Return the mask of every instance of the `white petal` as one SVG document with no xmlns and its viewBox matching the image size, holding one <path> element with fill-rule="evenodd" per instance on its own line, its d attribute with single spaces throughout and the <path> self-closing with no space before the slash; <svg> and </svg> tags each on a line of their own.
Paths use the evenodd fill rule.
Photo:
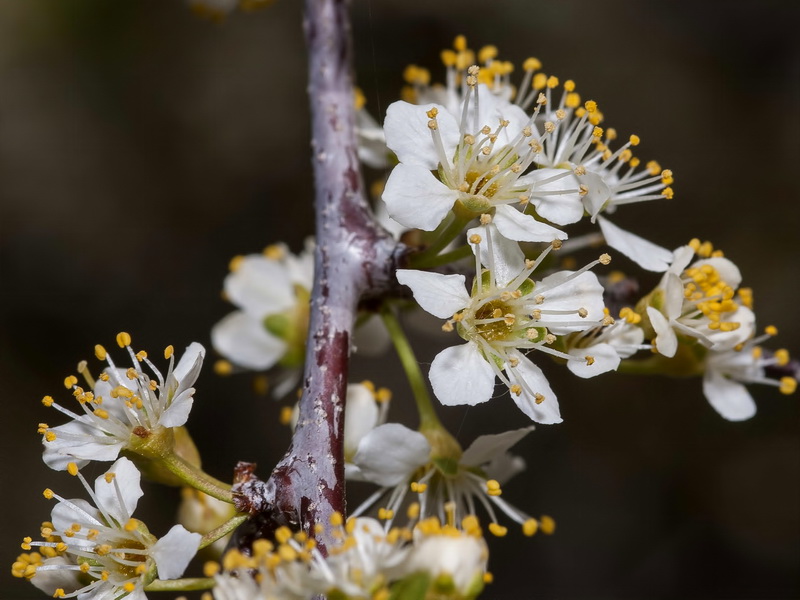
<svg viewBox="0 0 800 600">
<path fill-rule="evenodd" d="M 123 457 L 116 461 L 109 469 L 107 473 L 115 473 L 111 483 L 105 480 L 106 475 L 101 475 L 96 479 L 94 488 L 99 509 L 113 517 L 119 523 L 123 525 L 135 510 L 139 500 L 143 494 L 140 484 L 141 475 L 132 462 L 128 459 Z"/>
<path fill-rule="evenodd" d="M 425 311 L 437 317 L 444 319 L 450 318 L 453 314 L 467 306 L 470 301 L 470 297 L 465 288 L 465 277 L 459 274 L 447 275 L 417 270 L 397 269 L 396 275 L 399 282 L 411 288 L 415 300 Z"/>
<path fill-rule="evenodd" d="M 588 190 L 586 195 L 582 199 L 583 204 L 591 217 L 593 222 L 611 196 L 611 192 L 609 187 L 602 176 L 588 170 L 587 173 L 579 178 L 579 183 L 585 185 Z"/>
<path fill-rule="evenodd" d="M 660 285 L 663 289 L 664 294 L 663 299 L 662 313 L 670 320 L 680 317 L 685 297 L 683 284 L 680 277 L 668 271 L 663 277 Z"/>
<path fill-rule="evenodd" d="M 518 367 L 507 368 L 506 372 L 512 381 L 520 384 L 523 390 L 519 396 L 511 392 L 511 397 L 522 412 L 534 421 L 543 424 L 553 424 L 562 422 L 557 399 L 541 369 L 520 353 L 516 353 L 516 357 L 519 361 Z M 542 394 L 545 398 L 537 404 L 535 394 Z"/>
<path fill-rule="evenodd" d="M 677 337 L 670 323 L 663 314 L 652 306 L 647 306 L 647 312 L 652 326 L 656 333 L 656 337 L 654 342 L 659 353 L 669 358 L 674 356 L 677 349 L 678 342 Z"/>
<path fill-rule="evenodd" d="M 56 433 L 56 439 L 51 442 L 43 442 L 44 447 L 43 460 L 51 468 L 55 470 L 65 470 L 69 462 L 76 462 L 80 468 L 90 460 L 103 461 L 112 461 L 116 459 L 120 451 L 126 443 L 128 439 L 120 439 L 107 435 L 93 426 L 77 421 L 71 421 L 65 424 L 51 429 Z"/>
<path fill-rule="evenodd" d="M 524 268 L 525 257 L 517 242 L 508 239 L 501 235 L 494 224 L 478 227 L 467 230 L 467 239 L 477 233 L 481 239 L 479 246 L 481 264 L 490 269 L 498 287 L 504 287 L 511 281 L 518 276 Z M 489 252 L 489 242 L 491 238 L 492 253 Z M 472 245 L 473 253 L 476 245 Z"/>
<path fill-rule="evenodd" d="M 560 271 L 546 277 L 535 287 L 534 294 L 544 295 L 544 301 L 538 307 L 543 311 L 542 320 L 554 324 L 548 327 L 556 335 L 585 330 L 604 317 L 603 287 L 599 282 L 595 274 L 589 270 L 569 280 L 572 271 Z M 587 317 L 581 318 L 575 313 L 559 315 L 546 314 L 546 310 L 567 311 L 576 311 L 581 308 L 587 309 Z M 561 323 L 578 321 L 579 325 L 557 325 Z"/>
<path fill-rule="evenodd" d="M 200 372 L 205 355 L 205 348 L 199 343 L 193 341 L 186 349 L 173 371 L 173 375 L 179 383 L 178 390 L 174 393 L 177 395 L 194 384 Z"/>
<path fill-rule="evenodd" d="M 705 374 L 703 381 L 703 391 L 706 398 L 714 409 L 727 420 L 734 421 L 741 421 L 751 418 L 756 412 L 756 405 L 746 388 L 740 383 L 727 378 L 716 370 L 708 369 Z"/>
<path fill-rule="evenodd" d="M 517 443 L 535 429 L 534 425 L 498 434 L 491 434 L 479 436 L 473 442 L 464 452 L 460 461 L 463 465 L 479 467 L 504 454 Z"/>
<path fill-rule="evenodd" d="M 287 310 L 292 307 L 295 301 L 294 291 L 288 270 L 279 261 L 273 260 L 261 255 L 248 255 L 243 258 L 235 271 L 227 275 L 224 282 L 224 289 L 230 301 L 243 310 L 258 318 Z"/>
<path fill-rule="evenodd" d="M 550 242 L 555 239 L 564 240 L 568 238 L 567 234 L 545 223 L 538 221 L 533 217 L 523 213 L 509 205 L 500 205 L 496 208 L 493 222 L 502 235 L 511 240 L 537 242 Z"/>
<path fill-rule="evenodd" d="M 150 553 L 156 563 L 159 579 L 174 579 L 180 577 L 197 551 L 202 536 L 198 533 L 192 533 L 188 531 L 181 525 L 174 525 L 164 537 L 160 538 L 152 548 Z"/>
<path fill-rule="evenodd" d="M 755 315 L 748 307 L 740 306 L 735 312 L 725 314 L 724 321 L 739 322 L 739 328 L 729 332 L 718 330 L 712 330 L 704 332 L 711 344 L 711 348 L 715 351 L 723 351 L 732 349 L 739 344 L 744 342 L 753 336 L 755 328 Z"/>
<path fill-rule="evenodd" d="M 479 351 L 477 345 L 470 341 L 463 345 L 450 347 L 443 350 L 432 361 L 429 373 L 429 378 L 435 395 L 443 405 L 474 405 L 490 400 L 494 390 L 495 374 L 491 366 Z"/>
<path fill-rule="evenodd" d="M 495 457 L 487 464 L 482 468 L 488 477 L 496 480 L 502 485 L 519 473 L 525 470 L 526 466 L 526 461 L 521 457 L 509 453 L 505 453 Z"/>
<path fill-rule="evenodd" d="M 441 223 L 459 197 L 459 192 L 451 189 L 441 182 L 425 167 L 400 163 L 392 171 L 386 183 L 382 198 L 386 204 L 387 210 L 391 218 L 406 227 L 432 231 Z"/>
<path fill-rule="evenodd" d="M 608 245 L 624 254 L 644 269 L 656 272 L 662 272 L 668 269 L 673 256 L 670 251 L 618 227 L 602 216 L 598 216 L 598 222 Z"/>
<path fill-rule="evenodd" d="M 574 374 L 582 378 L 590 378 L 609 371 L 615 371 L 618 367 L 621 361 L 620 357 L 616 349 L 612 345 L 605 343 L 599 343 L 586 348 L 577 348 L 569 350 L 569 354 L 575 357 L 575 360 L 568 360 L 567 365 L 568 369 Z M 589 365 L 586 360 L 587 355 L 591 356 L 594 360 L 593 364 Z"/>
<path fill-rule="evenodd" d="M 295 255 L 287 251 L 283 258 L 284 263 L 289 275 L 289 278 L 292 283 L 310 291 L 313 286 L 315 253 L 315 242 L 313 236 L 308 236 L 304 242 L 304 249 L 299 255 Z"/>
<path fill-rule="evenodd" d="M 584 216 L 584 205 L 579 192 L 579 182 L 577 178 L 571 171 L 565 169 L 543 168 L 535 170 L 524 178 L 520 178 L 520 183 L 531 185 L 531 201 L 535 205 L 537 213 L 545 219 L 558 225 L 565 225 L 577 222 Z M 540 192 L 561 192 L 556 194 L 544 193 Z M 545 181 L 552 178 L 556 178 L 551 181 Z"/>
<path fill-rule="evenodd" d="M 193 405 L 193 400 L 194 388 L 189 388 L 173 399 L 170 405 L 162 414 L 158 422 L 159 425 L 169 428 L 181 426 L 185 424 L 188 419 L 189 414 Z"/>
<path fill-rule="evenodd" d="M 444 106 L 432 104 L 414 105 L 399 100 L 388 107 L 384 126 L 387 146 L 396 154 L 400 164 L 420 166 L 430 171 L 437 169 L 440 160 L 435 148 L 431 131 L 428 125 L 429 119 L 426 112 L 433 108 L 438 110 L 437 120 L 448 160 L 452 160 L 452 155 L 459 138 L 459 126 L 455 119 Z"/>
<path fill-rule="evenodd" d="M 695 254 L 693 249 L 690 246 L 686 245 L 677 248 L 673 251 L 673 255 L 669 269 L 670 272 L 680 275 L 684 271 L 691 261 Z"/>
<path fill-rule="evenodd" d="M 268 333 L 260 320 L 240 311 L 236 311 L 226 316 L 212 328 L 211 337 L 214 348 L 221 354 L 237 365 L 255 370 L 264 370 L 274 365 L 282 357 L 286 350 L 286 343 Z"/>
<path fill-rule="evenodd" d="M 79 570 L 69 567 L 74 567 L 74 563 L 63 556 L 57 556 L 45 559 L 42 563 L 45 568 L 38 568 L 30 582 L 38 589 L 52 597 L 56 590 L 60 588 L 69 593 L 82 587 L 80 580 L 81 574 Z M 65 567 L 63 568 L 53 568 L 55 567 Z"/>
<path fill-rule="evenodd" d="M 431 448 L 424 435 L 399 424 L 389 423 L 375 428 L 363 438 L 355 455 L 353 461 L 366 479 L 381 486 L 395 486 L 410 478 L 414 471 L 428 462 Z"/>
<path fill-rule="evenodd" d="M 345 409 L 344 444 L 345 457 L 352 457 L 355 453 L 362 438 L 377 426 L 380 411 L 372 392 L 365 386 L 361 384 L 348 384 L 347 389 Z"/>
<path fill-rule="evenodd" d="M 73 523 L 77 523 L 88 529 L 94 528 L 103 523 L 101 513 L 87 501 L 83 499 L 71 499 L 68 503 L 64 502 L 60 502 L 55 506 L 51 512 L 51 519 L 57 531 L 65 531 L 69 530 Z M 95 546 L 88 539 L 85 544 L 89 547 Z"/>
</svg>

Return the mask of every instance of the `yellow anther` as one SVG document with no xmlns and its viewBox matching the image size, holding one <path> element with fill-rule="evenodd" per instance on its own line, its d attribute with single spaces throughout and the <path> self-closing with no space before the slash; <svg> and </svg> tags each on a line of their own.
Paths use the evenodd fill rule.
<svg viewBox="0 0 800 600">
<path fill-rule="evenodd" d="M 482 239 L 480 235 L 478 234 L 473 234 L 469 236 L 469 241 L 471 244 L 475 244 L 477 245 L 481 243 Z"/>
<path fill-rule="evenodd" d="M 32 548 L 31 544 L 32 540 L 31 536 L 27 536 L 23 538 L 23 541 L 20 546 L 23 550 L 30 551 Z"/>
<path fill-rule="evenodd" d="M 50 430 L 46 432 L 45 432 L 44 436 L 46 441 L 48 442 L 52 442 L 56 440 L 57 439 L 57 435 L 54 431 Z"/>
<path fill-rule="evenodd" d="M 227 376 L 233 373 L 233 365 L 228 361 L 224 359 L 220 359 L 215 362 L 213 367 L 214 371 L 217 375 L 223 376 Z"/>
<path fill-rule="evenodd" d="M 51 407 L 54 402 L 54 400 L 51 396 L 47 395 L 42 398 L 42 404 L 47 407 Z"/>
<path fill-rule="evenodd" d="M 498 54 L 498 50 L 496 46 L 492 45 L 487 45 L 480 49 L 478 53 L 478 61 L 481 63 L 486 63 L 496 58 Z"/>
<path fill-rule="evenodd" d="M 640 139 L 638 135 L 631 135 L 629 139 L 629 141 L 630 145 L 635 146 L 639 145 L 640 141 Z"/>
<path fill-rule="evenodd" d="M 441 52 L 440 56 L 441 60 L 446 67 L 455 67 L 457 60 L 457 54 L 453 50 L 447 49 Z"/>
<path fill-rule="evenodd" d="M 588 309 L 582 307 L 578 309 L 577 313 L 580 318 L 584 318 L 588 317 Z"/>
<path fill-rule="evenodd" d="M 547 516 L 542 516 L 539 522 L 540 526 L 540 530 L 546 535 L 550 535 L 555 532 L 556 523 L 551 517 Z"/>
<path fill-rule="evenodd" d="M 655 176 L 661 174 L 661 167 L 657 161 L 650 161 L 646 164 L 646 168 L 651 176 Z"/>
<path fill-rule="evenodd" d="M 789 395 L 795 392 L 797 387 L 797 380 L 792 377 L 786 376 L 780 379 L 779 391 L 783 394 Z"/>
<path fill-rule="evenodd" d="M 534 396 L 534 400 L 537 405 L 542 403 L 545 399 L 544 395 L 540 393 L 535 393 Z"/>
<path fill-rule="evenodd" d="M 453 47 L 456 51 L 461 52 L 465 51 L 467 48 L 467 41 L 465 35 L 458 35 L 454 40 Z"/>
<path fill-rule="evenodd" d="M 124 528 L 126 531 L 131 532 L 137 529 L 138 525 L 138 523 L 136 519 L 131 518 L 125 523 Z"/>
<path fill-rule="evenodd" d="M 778 334 L 778 330 L 774 325 L 770 325 L 766 327 L 765 328 L 765 332 L 767 335 L 774 336 Z"/>
<path fill-rule="evenodd" d="M 418 502 L 414 502 L 409 505 L 407 512 L 407 517 L 411 520 L 415 520 L 419 518 L 420 512 L 420 505 Z"/>
<path fill-rule="evenodd" d="M 292 407 L 288 406 L 281 407 L 281 409 L 279 417 L 279 421 L 281 425 L 287 426 L 291 424 L 292 419 L 294 411 Z"/>
<path fill-rule="evenodd" d="M 69 375 L 71 376 L 66 377 L 63 382 L 66 389 L 70 389 L 77 384 L 78 380 L 74 375 Z"/>
<path fill-rule="evenodd" d="M 495 522 L 491 522 L 488 527 L 489 531 L 494 535 L 498 537 L 504 537 L 508 531 L 506 527 L 502 526 Z"/>
<path fill-rule="evenodd" d="M 554 76 L 550 76 L 546 81 L 546 86 L 551 89 L 557 87 L 559 83 L 559 82 L 558 78 Z"/>
<path fill-rule="evenodd" d="M 132 367 L 129 367 L 126 372 L 126 375 L 129 380 L 133 380 L 137 379 L 139 374 L 138 373 L 136 369 Z"/>
<path fill-rule="evenodd" d="M 54 497 L 54 493 L 50 488 L 46 488 L 43 492 L 43 496 L 47 499 L 51 499 Z"/>
<path fill-rule="evenodd" d="M 63 588 L 57 588 L 54 592 L 52 596 L 54 598 L 62 598 L 66 596 L 66 594 Z"/>
<path fill-rule="evenodd" d="M 383 520 L 391 520 L 394 516 L 394 511 L 386 508 L 379 508 L 378 513 L 378 519 Z"/>
<path fill-rule="evenodd" d="M 119 347 L 123 348 L 130 345 L 132 340 L 130 334 L 126 332 L 119 332 L 116 337 L 116 341 Z"/>
<path fill-rule="evenodd" d="M 595 363 L 595 359 L 594 357 L 590 355 L 586 355 L 584 358 L 588 367 L 594 364 Z"/>
<path fill-rule="evenodd" d="M 547 79 L 547 75 L 543 73 L 537 73 L 532 80 L 532 89 L 537 90 L 543 89 L 546 85 Z"/>
<path fill-rule="evenodd" d="M 538 59 L 534 57 L 529 57 L 524 61 L 522 66 L 523 70 L 528 71 L 534 71 L 539 69 L 542 67 L 542 63 Z"/>
<path fill-rule="evenodd" d="M 491 496 L 500 496 L 502 493 L 501 486 L 497 480 L 492 479 L 486 481 L 487 493 Z"/>
<path fill-rule="evenodd" d="M 598 259 L 601 264 L 606 265 L 610 264 L 611 260 L 611 256 L 609 254 L 605 253 L 601 255 L 600 255 L 599 259 Z"/>
<path fill-rule="evenodd" d="M 105 360 L 107 356 L 107 353 L 105 349 L 102 345 L 98 344 L 96 344 L 94 349 L 96 358 L 99 360 Z"/>
<path fill-rule="evenodd" d="M 139 564 L 135 569 L 135 573 L 140 576 L 146 573 L 147 571 L 147 565 L 145 564 Z"/>
<path fill-rule="evenodd" d="M 780 349 L 775 351 L 774 356 L 777 366 L 785 366 L 790 360 L 789 352 L 785 349 Z"/>
<path fill-rule="evenodd" d="M 568 93 L 565 99 L 565 107 L 574 109 L 580 107 L 581 98 L 578 93 L 572 92 L 573 93 Z"/>
<path fill-rule="evenodd" d="M 376 402 L 381 403 L 385 403 L 390 401 L 392 397 L 392 391 L 385 387 L 380 387 L 375 394 L 375 398 Z"/>
<path fill-rule="evenodd" d="M 486 584 L 490 584 L 492 583 L 494 579 L 492 573 L 487 571 L 483 574 L 482 578 L 484 583 Z"/>
<path fill-rule="evenodd" d="M 573 92 L 575 89 L 576 85 L 574 81 L 572 80 L 566 80 L 563 85 L 565 91 L 568 92 Z"/>
<path fill-rule="evenodd" d="M 584 106 L 586 110 L 590 113 L 594 113 L 598 110 L 598 106 L 596 102 L 597 101 L 590 100 L 585 102 Z"/>
<path fill-rule="evenodd" d="M 114 472 L 107 472 L 104 476 L 105 481 L 109 484 L 115 479 L 116 475 Z"/>
<path fill-rule="evenodd" d="M 411 482 L 410 487 L 411 491 L 417 493 L 424 493 L 427 489 L 427 483 Z"/>
<path fill-rule="evenodd" d="M 538 531 L 539 525 L 538 521 L 532 518 L 530 518 L 524 522 L 522 526 L 522 530 L 524 535 L 530 537 L 534 535 Z"/>
<path fill-rule="evenodd" d="M 122 587 L 126 592 L 131 593 L 136 590 L 135 589 L 135 584 L 132 582 L 126 582 Z"/>
<path fill-rule="evenodd" d="M 229 263 L 228 267 L 231 272 L 235 272 L 240 269 L 245 259 L 244 255 L 237 255 L 232 257 Z"/>
<path fill-rule="evenodd" d="M 344 522 L 343 516 L 340 512 L 336 511 L 336 512 L 332 513 L 329 520 L 330 525 L 336 527 L 341 526 Z"/>
<path fill-rule="evenodd" d="M 275 537 L 276 541 L 280 544 L 286 544 L 292 537 L 292 532 L 289 528 L 285 526 L 280 526 L 275 532 Z M 334 514 L 339 514 L 338 512 Z M 333 519 L 330 520 L 333 521 Z"/>
<path fill-rule="evenodd" d="M 509 391 L 513 394 L 517 396 L 520 396 L 522 392 L 522 387 L 518 384 L 514 384 L 509 387 Z"/>
<path fill-rule="evenodd" d="M 674 183 L 673 172 L 668 169 L 664 169 L 661 174 L 662 183 L 666 185 L 670 185 Z"/>
<path fill-rule="evenodd" d="M 69 462 L 67 466 L 67 470 L 70 475 L 75 476 L 78 474 L 79 470 L 77 464 L 74 462 Z"/>
<path fill-rule="evenodd" d="M 638 167 L 640 163 L 640 159 L 636 157 L 633 157 L 629 162 L 629 167 L 634 168 Z"/>
</svg>

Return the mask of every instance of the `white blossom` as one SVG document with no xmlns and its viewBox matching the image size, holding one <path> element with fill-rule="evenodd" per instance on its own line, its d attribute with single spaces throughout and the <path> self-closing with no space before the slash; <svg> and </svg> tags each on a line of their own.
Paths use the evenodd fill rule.
<svg viewBox="0 0 800 600">
<path fill-rule="evenodd" d="M 42 529 L 43 542 L 25 538 L 22 549 L 31 550 L 34 546 L 40 550 L 40 560 L 30 564 L 30 578 L 34 585 L 54 597 L 104 600 L 124 596 L 133 600 L 145 600 L 144 585 L 154 578 L 173 579 L 180 577 L 197 550 L 201 536 L 176 525 L 164 536 L 157 540 L 141 521 L 131 517 L 142 494 L 139 472 L 130 460 L 121 457 L 105 474 L 97 477 L 93 490 L 72 463 L 69 472 L 78 476 L 92 500 L 92 504 L 82 499 L 66 500 L 48 489 L 44 493 L 46 498 L 56 498 L 59 502 L 53 509 L 50 523 L 46 523 Z"/>
<path fill-rule="evenodd" d="M 127 351 L 132 365 L 127 368 L 117 366 L 105 349 L 99 345 L 94 348 L 97 358 L 109 364 L 95 382 L 84 363 L 82 373 L 92 388 L 89 392 L 79 385 L 75 375 L 65 378 L 65 386 L 71 390 L 80 407 L 80 412 L 74 412 L 60 405 L 49 395 L 43 401 L 72 419 L 66 424 L 51 428 L 45 424 L 40 425 L 39 431 L 43 436 L 44 462 L 53 469 L 64 470 L 71 461 L 83 467 L 89 460 L 114 461 L 122 450 L 185 424 L 193 403 L 194 384 L 200 372 L 205 352 L 202 345 L 192 342 L 176 365 L 172 345 L 163 352 L 169 360 L 169 366 L 164 376 L 142 350 L 136 354 L 131 347 L 130 335 L 123 332 L 117 336 L 118 345 Z M 152 375 L 144 371 L 146 366 Z"/>
<path fill-rule="evenodd" d="M 551 347 L 558 336 L 599 326 L 605 318 L 601 286 L 595 275 L 587 270 L 596 264 L 610 260 L 606 255 L 577 271 L 559 271 L 535 282 L 529 278 L 553 246 L 543 252 L 536 261 L 526 260 L 518 246 L 500 236 L 493 222 L 467 233 L 476 254 L 476 276 L 470 293 L 465 287 L 465 277 L 412 270 L 397 270 L 398 281 L 410 287 L 416 300 L 424 310 L 447 321 L 444 330 L 457 329 L 466 344 L 446 348 L 435 357 L 431 365 L 429 376 L 435 395 L 444 405 L 479 404 L 492 398 L 496 376 L 508 388 L 515 403 L 532 420 L 544 424 L 559 423 L 561 419 L 557 401 L 543 373 L 522 351 L 535 350 L 570 360 L 575 358 Z M 481 263 L 489 268 L 483 271 Z"/>
</svg>

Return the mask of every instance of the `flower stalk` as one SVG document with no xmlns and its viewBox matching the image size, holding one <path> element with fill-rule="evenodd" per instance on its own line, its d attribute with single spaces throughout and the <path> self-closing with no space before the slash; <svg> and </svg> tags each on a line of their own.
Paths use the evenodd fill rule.
<svg viewBox="0 0 800 600">
<path fill-rule="evenodd" d="M 173 452 L 161 458 L 160 460 L 164 466 L 186 484 L 224 502 L 233 503 L 233 497 L 230 490 L 231 486 L 214 478 L 198 468 L 192 465 Z"/>
</svg>

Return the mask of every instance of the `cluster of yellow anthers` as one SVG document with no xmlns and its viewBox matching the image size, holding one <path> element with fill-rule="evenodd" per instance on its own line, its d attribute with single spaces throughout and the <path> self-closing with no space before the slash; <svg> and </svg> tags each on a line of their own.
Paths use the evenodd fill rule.
<svg viewBox="0 0 800 600">
<path fill-rule="evenodd" d="M 153 393 L 160 389 L 159 381 L 152 380 L 137 367 L 128 367 L 124 374 L 128 381 L 139 383 L 139 395 L 119 381 L 111 381 L 118 384 L 111 388 L 110 397 L 121 400 L 129 409 L 134 409 L 146 415 L 148 411 L 143 409 L 154 399 Z M 72 390 L 73 396 L 83 408 L 86 414 L 102 420 L 109 420 L 109 412 L 101 407 L 105 399 L 79 385 L 79 379 L 74 375 L 69 375 L 64 380 L 65 389 Z M 158 371 L 148 358 L 148 353 L 143 350 L 134 353 L 131 347 L 132 339 L 128 332 L 119 332 L 116 337 L 116 343 L 121 348 L 127 349 L 134 363 L 147 363 L 159 377 Z M 90 388 L 94 388 L 97 382 L 91 374 L 87 361 L 83 360 L 78 365 L 77 370 Z M 96 359 L 106 361 L 111 369 L 115 369 L 115 365 L 103 345 L 97 344 L 94 348 Z M 57 434 L 44 423 L 40 423 L 38 432 L 44 435 L 46 441 L 54 441 Z M 43 397 L 42 402 L 47 407 L 54 407 L 74 418 L 75 416 L 56 404 L 52 396 L 48 395 Z M 174 355 L 174 347 L 170 345 L 164 349 L 164 359 L 172 359 Z M 98 381 L 109 382 L 112 378 L 108 372 L 103 372 L 98 377 Z"/>
<path fill-rule="evenodd" d="M 42 563 L 44 559 L 51 558 L 64 554 L 67 549 L 67 545 L 63 542 L 61 537 L 54 535 L 54 525 L 50 522 L 43 522 L 40 529 L 42 539 L 47 545 L 42 545 L 37 552 L 25 552 L 19 555 L 16 560 L 12 565 L 12 576 L 19 578 L 32 579 L 36 572 L 36 570 Z M 32 550 L 32 537 L 25 537 L 22 544 L 22 549 L 28 551 Z"/>
</svg>

